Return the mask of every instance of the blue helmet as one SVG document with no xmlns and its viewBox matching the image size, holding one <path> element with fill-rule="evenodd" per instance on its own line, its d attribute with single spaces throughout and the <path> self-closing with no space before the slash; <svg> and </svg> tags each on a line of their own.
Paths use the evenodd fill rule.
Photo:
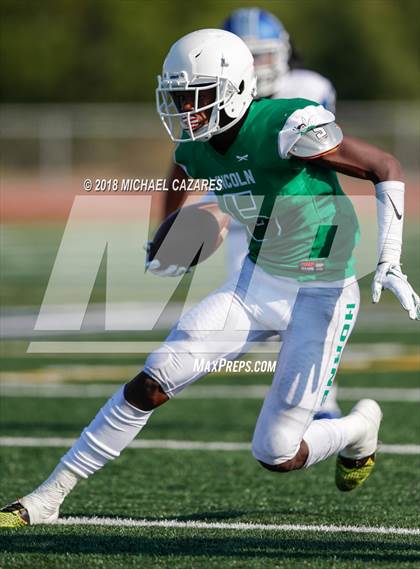
<svg viewBox="0 0 420 569">
<path fill-rule="evenodd" d="M 223 29 L 237 35 L 247 44 L 253 55 L 257 79 L 257 93 L 259 97 L 268 97 L 274 94 L 276 80 L 288 71 L 288 62 L 291 48 L 288 34 L 281 22 L 270 12 L 256 8 L 243 8 L 232 12 L 222 25 Z"/>
</svg>

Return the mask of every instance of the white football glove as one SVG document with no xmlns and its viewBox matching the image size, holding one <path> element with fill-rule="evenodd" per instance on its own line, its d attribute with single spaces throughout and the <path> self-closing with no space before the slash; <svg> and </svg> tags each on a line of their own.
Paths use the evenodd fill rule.
<svg viewBox="0 0 420 569">
<path fill-rule="evenodd" d="M 143 247 L 146 252 L 146 261 L 145 266 L 146 270 L 157 276 L 164 277 L 177 277 L 182 275 L 190 271 L 190 269 L 182 266 L 176 265 L 171 265 L 164 269 L 161 268 L 160 261 L 156 259 L 150 260 L 148 259 L 151 245 L 151 241 L 148 241 Z"/>
<path fill-rule="evenodd" d="M 372 299 L 373 303 L 379 302 L 382 290 L 387 289 L 391 291 L 397 298 L 405 310 L 408 311 L 410 319 L 415 320 L 420 320 L 420 301 L 419 297 L 415 292 L 407 280 L 407 276 L 403 274 L 399 265 L 386 262 L 383 262 L 378 264 L 372 285 Z"/>
</svg>

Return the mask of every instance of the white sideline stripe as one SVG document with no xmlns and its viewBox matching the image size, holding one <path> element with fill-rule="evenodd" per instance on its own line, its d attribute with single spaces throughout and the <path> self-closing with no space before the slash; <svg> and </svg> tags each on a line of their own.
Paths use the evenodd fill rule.
<svg viewBox="0 0 420 569">
<path fill-rule="evenodd" d="M 147 355 L 152 351 L 156 350 L 162 345 L 162 341 L 88 341 L 39 341 L 30 341 L 27 349 L 27 353 L 36 354 L 125 354 L 138 355 L 143 354 Z M 279 350 L 279 342 L 277 341 L 263 343 L 255 341 L 247 343 L 247 354 L 277 354 Z M 206 354 L 219 354 L 216 342 L 212 343 L 208 342 L 206 346 Z M 224 344 L 227 352 L 237 350 L 237 343 L 226 341 Z"/>
<path fill-rule="evenodd" d="M 244 442 L 213 442 L 195 441 L 150 439 L 134 440 L 130 445 L 130 448 L 137 449 L 158 449 L 181 450 L 216 451 L 250 451 L 251 447 L 250 443 Z M 38 448 L 70 447 L 76 439 L 60 437 L 0 437 L 0 446 L 9 447 L 25 447 Z M 420 455 L 420 445 L 412 444 L 381 444 L 378 452 L 387 454 Z"/>
<path fill-rule="evenodd" d="M 0 385 L 0 393 L 2 397 L 28 396 L 43 398 L 59 397 L 64 398 L 84 398 L 107 397 L 111 395 L 119 388 L 121 384 L 92 385 L 44 384 L 22 383 L 5 383 Z M 206 386 L 193 386 L 188 390 L 183 391 L 178 397 L 189 399 L 217 399 L 221 398 L 238 399 L 263 399 L 268 389 L 267 385 L 210 385 Z M 420 402 L 420 388 L 382 388 L 338 387 L 338 399 L 342 401 L 356 401 L 362 398 L 371 398 L 384 402 Z"/>
<path fill-rule="evenodd" d="M 243 531 L 291 531 L 304 532 L 309 531 L 321 533 L 352 533 L 371 534 L 394 535 L 420 535 L 420 529 L 416 528 L 404 528 L 392 527 L 325 525 L 295 524 L 272 524 L 250 523 L 205 522 L 191 521 L 165 520 L 139 520 L 122 518 L 96 517 L 70 517 L 57 520 L 56 524 L 69 526 L 78 525 L 94 525 L 118 527 L 155 527 L 185 529 L 212 529 Z"/>
</svg>

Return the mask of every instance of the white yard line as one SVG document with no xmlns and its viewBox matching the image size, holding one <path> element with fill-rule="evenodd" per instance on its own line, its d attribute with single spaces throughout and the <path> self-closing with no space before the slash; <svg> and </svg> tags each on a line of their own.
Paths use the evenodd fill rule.
<svg viewBox="0 0 420 569">
<path fill-rule="evenodd" d="M 250 523 L 209 522 L 189 521 L 167 520 L 139 520 L 122 518 L 78 517 L 61 518 L 55 523 L 59 525 L 84 525 L 122 527 L 154 527 L 184 529 L 199 529 L 245 531 L 286 531 L 328 533 L 346 533 L 369 534 L 394 535 L 420 535 L 420 529 L 414 528 L 406 528 L 374 526 L 319 525 L 303 524 L 272 524 Z"/>
<path fill-rule="evenodd" d="M 129 448 L 136 449 L 158 449 L 181 450 L 212 451 L 250 451 L 251 447 L 250 443 L 244 442 L 212 442 L 196 441 L 153 439 L 140 439 L 132 442 Z M 74 438 L 54 437 L 0 437 L 0 446 L 6 447 L 57 448 L 66 448 L 71 446 L 75 440 Z M 420 445 L 412 444 L 399 444 L 393 445 L 381 444 L 379 450 L 380 453 L 399 455 L 420 455 Z"/>
<path fill-rule="evenodd" d="M 341 365 L 342 369 L 362 370 L 380 367 L 388 370 L 397 368 L 410 369 L 417 370 L 419 365 L 417 348 L 398 343 L 380 342 L 364 345 L 352 344 L 347 348 Z M 90 340 L 85 341 L 77 340 L 40 340 L 32 340 L 27 347 L 27 353 L 36 354 L 128 354 L 136 355 L 147 354 L 161 346 L 161 341 L 132 341 L 100 340 L 96 341 Z M 281 344 L 279 338 L 266 342 L 248 342 L 247 347 L 247 353 L 248 359 L 265 354 L 272 357 L 278 354 Z M 213 360 L 219 356 L 217 343 L 207 342 L 206 347 L 206 354 L 213 354 Z M 226 351 L 235 350 L 238 346 L 233 342 L 225 342 Z"/>
<path fill-rule="evenodd" d="M 83 398 L 108 397 L 119 388 L 121 384 L 92 385 L 42 384 L 8 382 L 0 384 L 0 397 L 6 397 L 27 396 L 45 398 L 59 397 L 64 398 Z M 187 399 L 263 399 L 268 389 L 268 385 L 197 385 L 183 392 L 178 396 Z M 342 401 L 356 401 L 362 398 L 371 398 L 384 402 L 415 402 L 420 403 L 420 388 L 387 388 L 338 387 L 338 399 Z"/>
<path fill-rule="evenodd" d="M 128 303 L 121 302 L 113 304 L 112 315 L 114 326 L 118 326 L 120 330 L 137 330 L 139 319 L 135 316 L 141 312 L 141 321 L 145 329 L 151 329 L 165 330 L 170 329 L 174 323 L 187 308 L 178 303 L 170 303 L 161 314 L 156 323 L 156 315 L 162 311 L 162 304 L 156 297 L 160 297 L 159 292 L 155 292 L 155 298 L 144 302 Z M 39 307 L 28 306 L 5 308 L 4 313 L 0 317 L 0 324 L 1 334 L 4 339 L 25 338 L 37 338 L 44 331 L 34 330 L 39 312 Z M 374 307 L 365 306 L 358 318 L 357 326 L 358 330 L 398 332 L 411 332 L 412 328 L 409 320 L 403 317 L 399 307 L 386 306 L 386 310 L 379 311 Z M 83 329 L 77 331 L 77 335 L 88 335 L 96 332 L 103 333 L 106 305 L 101 303 L 90 303 L 88 313 L 83 325 Z M 74 313 L 80 307 L 71 304 L 55 306 L 55 311 L 49 318 L 54 321 L 53 331 L 47 330 L 43 333 L 58 337 L 69 332 L 67 329 L 55 330 L 55 325 L 59 318 L 64 323 L 67 315 Z M 195 300 L 191 299 L 192 305 L 204 297 L 197 290 Z M 394 326 L 390 331 L 390 322 Z M 215 281 L 215 288 L 220 285 Z"/>
</svg>

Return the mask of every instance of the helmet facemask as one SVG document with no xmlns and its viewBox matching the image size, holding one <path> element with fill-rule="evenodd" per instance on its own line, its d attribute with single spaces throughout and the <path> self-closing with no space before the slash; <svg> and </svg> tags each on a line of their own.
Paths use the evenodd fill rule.
<svg viewBox="0 0 420 569">
<path fill-rule="evenodd" d="M 186 73 L 182 72 L 178 74 L 168 74 L 158 78 L 158 87 L 156 91 L 156 97 L 157 109 L 165 128 L 174 142 L 181 142 L 201 140 L 206 141 L 215 133 L 224 130 L 232 125 L 233 121 L 224 127 L 220 127 L 220 114 L 222 110 L 227 110 L 227 106 L 232 98 L 239 90 L 227 78 L 198 76 L 189 81 Z M 189 93 L 192 106 L 190 110 L 183 110 L 180 102 Z M 225 113 L 229 116 L 229 112 Z"/>
<path fill-rule="evenodd" d="M 177 142 L 200 141 L 207 141 L 214 135 L 229 129 L 243 117 L 256 93 L 256 82 L 252 54 L 244 42 L 236 35 L 223 30 L 213 29 L 203 29 L 186 35 L 173 44 L 164 62 L 162 75 L 158 77 L 158 86 L 156 92 L 157 110 L 165 128 L 173 141 Z"/>
</svg>

